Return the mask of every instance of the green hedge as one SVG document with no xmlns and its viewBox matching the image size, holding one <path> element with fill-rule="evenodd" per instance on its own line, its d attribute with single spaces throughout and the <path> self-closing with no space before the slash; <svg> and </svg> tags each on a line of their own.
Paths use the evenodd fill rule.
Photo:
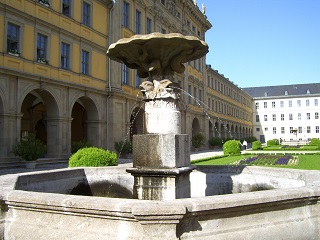
<svg viewBox="0 0 320 240">
<path fill-rule="evenodd" d="M 252 150 L 262 150 L 263 148 L 262 147 L 262 143 L 259 141 L 254 141 L 252 144 Z"/>
<path fill-rule="evenodd" d="M 223 148 L 224 155 L 240 155 L 241 153 L 241 144 L 239 140 L 228 140 L 228 141 L 224 143 Z"/>
<path fill-rule="evenodd" d="M 192 142 L 192 147 L 197 148 L 198 148 L 204 145 L 205 141 L 204 142 L 204 137 L 201 133 L 197 133 L 199 134 L 194 135 L 191 140 Z"/>
<path fill-rule="evenodd" d="M 132 153 L 132 143 L 129 141 L 118 141 L 120 142 L 115 142 L 114 145 L 115 149 L 119 154 L 122 153 L 127 154 Z"/>
<path fill-rule="evenodd" d="M 213 137 L 209 139 L 208 144 L 211 146 L 217 146 L 221 147 L 222 145 L 223 139 L 215 137 Z"/>
<path fill-rule="evenodd" d="M 317 138 L 312 138 L 309 144 L 309 145 L 313 146 L 317 146 L 320 147 L 320 140 Z"/>
<path fill-rule="evenodd" d="M 117 159 L 117 154 L 114 152 L 110 152 L 110 151 L 99 148 L 94 147 L 91 147 L 87 148 L 83 148 L 79 150 L 69 158 L 69 167 L 83 167 L 88 166 L 92 167 L 109 166 L 115 166 L 118 164 Z"/>
<path fill-rule="evenodd" d="M 267 146 L 274 146 L 279 145 L 279 140 L 277 139 L 272 139 L 267 141 Z"/>
</svg>

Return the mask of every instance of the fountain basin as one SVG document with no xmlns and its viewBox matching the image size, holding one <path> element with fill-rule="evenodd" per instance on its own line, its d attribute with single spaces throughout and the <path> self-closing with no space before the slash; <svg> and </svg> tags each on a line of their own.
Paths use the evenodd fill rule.
<svg viewBox="0 0 320 240">
<path fill-rule="evenodd" d="M 190 174 L 191 188 L 191 198 L 178 199 L 161 201 L 132 199 L 127 198 L 132 194 L 133 177 L 127 173 L 125 167 L 91 168 L 83 168 L 45 171 L 1 176 L 1 213 L 0 222 L 1 237 L 5 239 L 158 239 L 237 239 L 319 239 L 320 235 L 319 223 L 320 219 L 319 199 L 320 193 L 320 171 L 309 171 L 256 167 L 227 166 L 209 167 L 199 167 Z M 122 198 L 70 195 L 72 191 L 82 189 L 90 190 L 93 195 L 101 192 L 113 195 L 118 191 L 123 192 Z"/>
</svg>

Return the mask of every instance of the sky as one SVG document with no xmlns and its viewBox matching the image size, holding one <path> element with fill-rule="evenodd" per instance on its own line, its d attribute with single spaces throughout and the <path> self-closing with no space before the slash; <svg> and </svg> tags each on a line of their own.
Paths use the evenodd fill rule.
<svg viewBox="0 0 320 240">
<path fill-rule="evenodd" d="M 206 7 L 206 15 L 213 27 L 206 32 L 206 41 L 209 46 L 209 52 L 206 57 L 206 63 L 216 70 L 241 88 L 252 87 L 299 84 L 320 82 L 320 0 L 198 0 L 197 3 L 200 9 L 203 2 Z"/>
</svg>

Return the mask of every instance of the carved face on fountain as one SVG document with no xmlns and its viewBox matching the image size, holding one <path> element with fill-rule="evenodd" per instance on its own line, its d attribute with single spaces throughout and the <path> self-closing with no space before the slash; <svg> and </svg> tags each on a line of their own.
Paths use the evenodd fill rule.
<svg viewBox="0 0 320 240">
<path fill-rule="evenodd" d="M 173 98 L 177 100 L 178 96 L 170 86 L 172 82 L 168 79 L 172 79 L 174 72 L 183 73 L 185 69 L 183 63 L 198 59 L 205 55 L 208 51 L 208 45 L 204 42 L 193 36 L 186 36 L 176 33 L 167 34 L 155 33 L 147 35 L 135 35 L 130 38 L 124 38 L 111 45 L 108 50 L 107 55 L 113 60 L 123 63 L 130 68 L 138 70 L 138 76 L 142 78 L 150 77 L 148 78 L 152 81 L 144 81 L 140 86 L 141 87 L 146 99 Z"/>
</svg>

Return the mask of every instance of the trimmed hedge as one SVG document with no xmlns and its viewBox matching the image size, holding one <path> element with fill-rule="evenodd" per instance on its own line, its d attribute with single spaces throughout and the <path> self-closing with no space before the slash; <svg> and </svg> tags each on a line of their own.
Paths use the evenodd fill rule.
<svg viewBox="0 0 320 240">
<path fill-rule="evenodd" d="M 83 148 L 79 150 L 69 158 L 69 167 L 84 167 L 88 166 L 92 167 L 109 166 L 115 166 L 118 164 L 117 159 L 117 154 L 114 152 L 110 152 L 110 151 L 99 148 L 94 147 L 91 147 L 87 148 Z"/>
<path fill-rule="evenodd" d="M 267 141 L 267 146 L 274 146 L 279 145 L 279 140 L 277 139 L 272 139 Z"/>
<path fill-rule="evenodd" d="M 239 140 L 228 140 L 228 141 L 224 143 L 223 148 L 224 155 L 240 155 L 241 153 L 241 144 Z"/>
<path fill-rule="evenodd" d="M 252 144 L 252 150 L 262 150 L 263 148 L 262 147 L 262 143 L 259 141 L 254 141 Z"/>
</svg>

